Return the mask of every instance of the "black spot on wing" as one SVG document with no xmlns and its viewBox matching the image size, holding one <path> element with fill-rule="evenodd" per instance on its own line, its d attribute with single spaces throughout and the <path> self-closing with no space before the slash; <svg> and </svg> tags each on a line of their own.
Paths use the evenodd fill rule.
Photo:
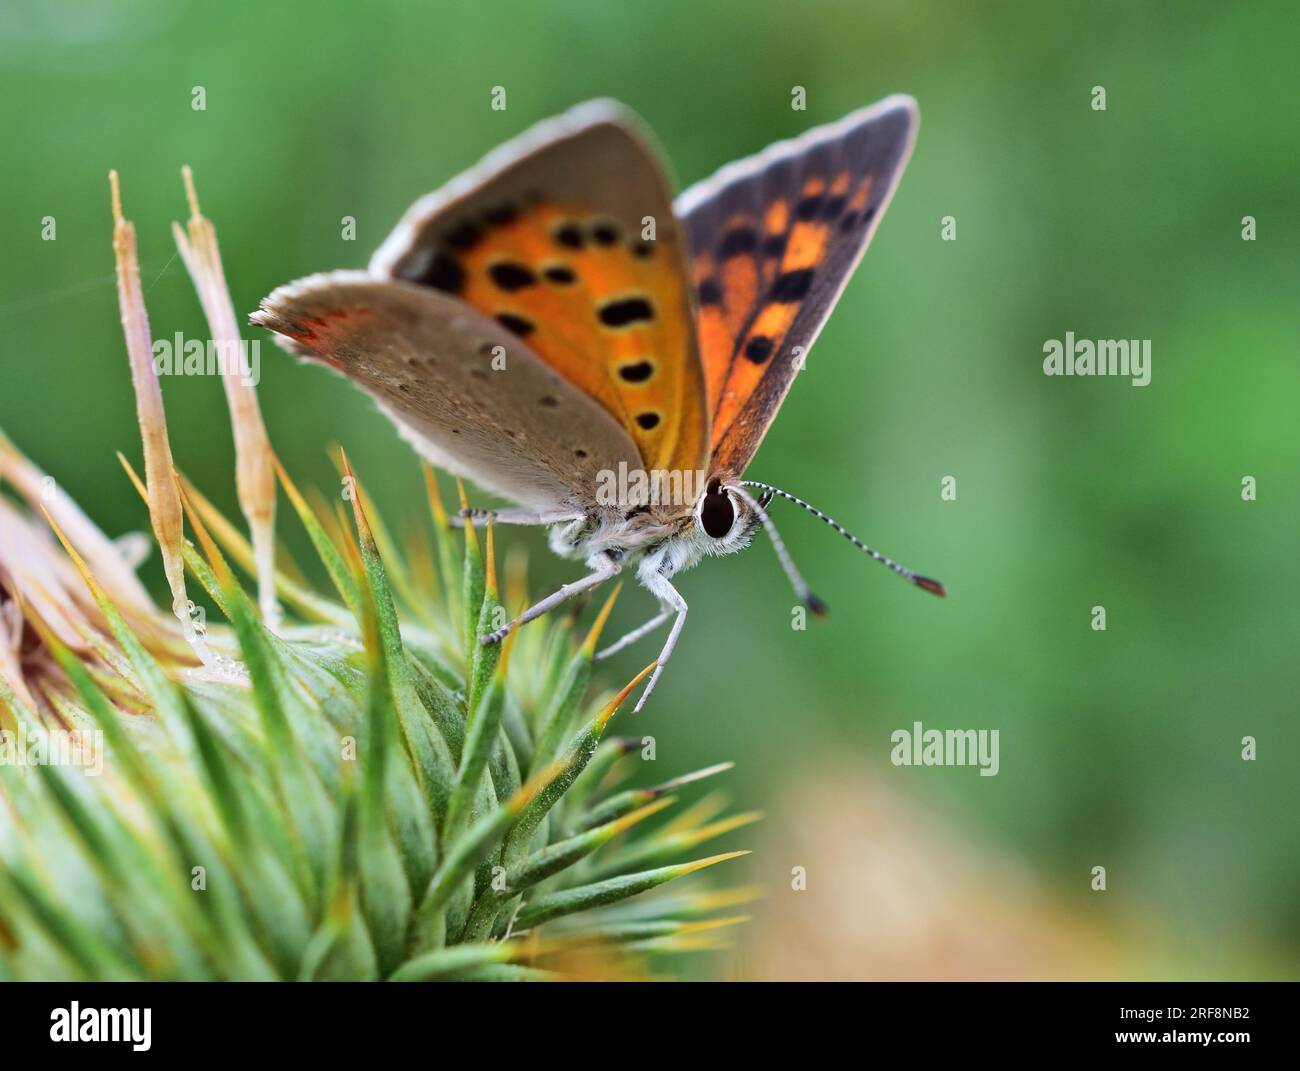
<svg viewBox="0 0 1300 1071">
<path fill-rule="evenodd" d="M 529 319 L 512 313 L 504 312 L 496 315 L 496 320 L 503 326 L 515 334 L 522 338 L 526 337 L 535 330 L 535 326 Z"/>
<path fill-rule="evenodd" d="M 654 320 L 654 309 L 647 298 L 640 296 L 634 296 L 609 300 L 599 307 L 598 316 L 602 324 L 608 327 L 615 328 L 627 327 L 640 322 L 649 322 Z"/>
<path fill-rule="evenodd" d="M 773 341 L 770 337 L 762 336 L 754 336 L 748 341 L 743 352 L 747 359 L 756 364 L 761 364 L 767 361 L 773 351 L 774 345 Z"/>
<path fill-rule="evenodd" d="M 833 220 L 838 218 L 844 210 L 848 200 L 842 196 L 829 198 L 822 207 L 821 212 L 822 218 L 826 220 Z"/>
<path fill-rule="evenodd" d="M 620 237 L 618 228 L 614 223 L 607 221 L 600 221 L 591 228 L 591 238 L 598 245 L 606 247 L 613 246 L 618 242 Z"/>
<path fill-rule="evenodd" d="M 874 216 L 876 210 L 874 206 L 870 206 L 861 213 L 850 212 L 841 219 L 840 224 L 841 231 L 848 232 L 859 226 L 864 226 L 869 223 Z"/>
<path fill-rule="evenodd" d="M 484 215 L 485 222 L 492 226 L 504 226 L 514 222 L 518 217 L 518 209 L 512 204 L 502 204 L 487 211 Z"/>
<path fill-rule="evenodd" d="M 543 270 L 543 274 L 547 281 L 560 285 L 568 285 L 576 282 L 577 277 L 575 272 L 569 267 L 565 265 L 550 265 Z"/>
<path fill-rule="evenodd" d="M 470 221 L 464 221 L 447 232 L 444 237 L 447 244 L 460 251 L 467 251 L 473 248 L 483 238 L 483 233 L 479 227 Z"/>
<path fill-rule="evenodd" d="M 732 257 L 752 254 L 757 246 L 758 242 L 758 235 L 754 227 L 741 226 L 730 229 L 726 232 L 719 243 L 717 251 L 718 258 L 724 260 Z"/>
<path fill-rule="evenodd" d="M 786 272 L 777 277 L 772 286 L 770 297 L 772 301 L 783 303 L 802 301 L 809 291 L 814 277 L 814 272 L 810 267 Z"/>
<path fill-rule="evenodd" d="M 708 277 L 701 282 L 698 289 L 698 299 L 701 306 L 716 306 L 722 304 L 723 291 L 716 278 Z"/>
<path fill-rule="evenodd" d="M 557 244 L 569 249 L 580 250 L 584 248 L 585 242 L 581 231 L 575 223 L 565 223 L 556 228 L 553 233 L 553 237 Z"/>
<path fill-rule="evenodd" d="M 499 288 L 508 292 L 513 292 L 536 284 L 536 277 L 528 267 L 522 264 L 507 261 L 494 264 L 489 268 L 489 275 L 492 280 Z"/>
<path fill-rule="evenodd" d="M 440 250 L 434 253 L 429 265 L 421 275 L 412 281 L 450 293 L 458 293 L 464 287 L 465 273 L 457 259 Z"/>
<path fill-rule="evenodd" d="M 801 199 L 796 206 L 796 215 L 798 219 L 805 221 L 814 219 L 822 207 L 824 200 L 824 194 L 814 194 Z"/>
<path fill-rule="evenodd" d="M 635 420 L 639 427 L 648 431 L 653 429 L 659 425 L 661 418 L 657 412 L 647 411 L 636 415 Z"/>
<path fill-rule="evenodd" d="M 631 383 L 641 383 L 647 381 L 654 373 L 654 364 L 648 360 L 642 360 L 637 362 L 621 365 L 618 371 L 621 378 L 625 381 Z"/>
</svg>

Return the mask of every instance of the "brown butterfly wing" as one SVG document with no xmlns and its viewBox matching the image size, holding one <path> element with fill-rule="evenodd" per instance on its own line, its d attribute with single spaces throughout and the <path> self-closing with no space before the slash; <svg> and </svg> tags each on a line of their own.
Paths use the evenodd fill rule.
<svg viewBox="0 0 1300 1071">
<path fill-rule="evenodd" d="M 264 299 L 251 321 L 278 334 L 281 343 L 298 355 L 330 366 L 371 395 L 418 452 L 456 475 L 463 476 L 517 504 L 545 515 L 592 508 L 600 472 L 638 465 L 637 449 L 622 427 L 592 399 L 571 384 L 498 323 L 435 289 L 357 272 L 336 272 L 312 276 L 281 287 Z"/>
<path fill-rule="evenodd" d="M 672 210 L 671 193 L 658 159 L 635 117 L 613 102 L 594 101 L 541 124 L 490 154 L 477 166 L 414 205 L 371 262 L 371 273 L 427 286 L 461 301 L 505 326 L 562 377 L 595 400 L 627 430 L 648 469 L 697 470 L 707 466 L 709 439 L 704 377 L 697 348 L 685 245 Z"/>
<path fill-rule="evenodd" d="M 870 241 L 910 154 L 919 117 L 913 98 L 896 96 L 729 166 L 680 195 L 675 209 L 687 227 L 693 252 L 692 273 L 698 301 L 697 324 L 706 376 L 712 428 L 713 472 L 742 475 L 758 448 L 812 344 Z"/>
</svg>

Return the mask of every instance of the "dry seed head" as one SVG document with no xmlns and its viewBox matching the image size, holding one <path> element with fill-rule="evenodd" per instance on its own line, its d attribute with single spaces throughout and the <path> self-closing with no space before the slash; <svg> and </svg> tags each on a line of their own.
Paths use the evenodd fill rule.
<svg viewBox="0 0 1300 1071">
<path fill-rule="evenodd" d="M 280 611 L 275 599 L 274 564 L 275 478 L 272 453 L 253 383 L 248 381 L 234 361 L 221 361 L 221 373 L 231 417 L 236 453 L 236 491 L 249 527 L 258 582 L 258 601 L 264 622 L 274 630 L 279 626 Z M 182 174 L 191 213 L 188 223 L 188 235 L 173 223 L 173 236 L 199 297 L 214 342 L 227 353 L 243 355 L 243 344 L 228 287 L 213 225 L 201 213 L 190 167 L 184 166 Z"/>
<path fill-rule="evenodd" d="M 205 663 L 212 661 L 202 637 L 197 634 L 190 617 L 190 604 L 186 591 L 182 550 L 183 528 L 179 493 L 176 485 L 161 390 L 152 361 L 152 340 L 141 287 L 134 227 L 123 215 L 119 180 L 116 171 L 110 171 L 111 202 L 114 219 L 114 247 L 120 312 L 135 393 L 145 462 L 145 479 L 151 523 L 160 550 L 172 600 L 173 613 L 181 620 L 185 635 Z"/>
</svg>

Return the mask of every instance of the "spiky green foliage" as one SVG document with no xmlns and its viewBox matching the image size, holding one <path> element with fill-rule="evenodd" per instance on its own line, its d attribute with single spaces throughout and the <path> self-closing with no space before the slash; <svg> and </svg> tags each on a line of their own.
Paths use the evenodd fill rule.
<svg viewBox="0 0 1300 1071">
<path fill-rule="evenodd" d="M 641 895 L 743 852 L 697 857 L 695 848 L 753 819 L 718 820 L 708 800 L 660 826 L 650 820 L 675 803 L 675 790 L 724 768 L 715 766 L 650 790 L 611 791 L 634 761 L 635 741 L 609 736 L 609 720 L 650 667 L 612 698 L 591 692 L 595 645 L 613 597 L 579 643 L 575 615 L 535 622 L 497 646 L 478 642 L 507 620 L 498 585 L 493 531 L 454 533 L 431 471 L 425 468 L 436 553 L 418 533 L 401 553 L 340 453 L 350 518 L 340 504 L 313 506 L 274 458 L 251 387 L 226 380 L 236 449 L 236 488 L 251 540 L 180 476 L 173 463 L 131 225 L 114 174 L 110 178 L 119 297 L 144 452 L 144 480 L 121 458 L 148 511 L 176 616 L 159 613 L 117 547 L 0 433 L 0 481 L 12 484 L 17 500 L 0 493 L 0 979 L 536 979 L 568 975 L 625 976 L 656 955 L 717 946 L 714 930 L 738 920 L 717 914 L 748 898 L 748 892 Z M 190 223 L 176 238 L 216 339 L 239 341 L 214 232 L 186 170 Z M 337 595 L 317 593 L 274 544 L 275 472 Z M 220 625 L 195 624 L 195 591 Z M 522 573 L 516 569 L 510 602 L 526 604 Z M 237 569 L 256 585 L 250 597 Z"/>
<path fill-rule="evenodd" d="M 192 487 L 182 495 L 194 540 L 182 548 L 189 572 L 227 624 L 209 626 L 203 639 L 217 658 L 206 668 L 134 628 L 69 541 L 64 547 L 95 607 L 78 625 L 86 644 L 74 651 L 30 604 L 23 603 L 26 634 L 47 660 L 25 699 L 0 673 L 0 713 L 11 760 L 0 765 L 0 976 L 38 979 L 531 979 L 573 975 L 624 976 L 653 968 L 651 956 L 717 946 L 715 928 L 735 920 L 720 913 L 746 897 L 696 891 L 669 898 L 640 895 L 739 853 L 699 856 L 698 846 L 752 818 L 716 822 L 709 803 L 663 824 L 688 776 L 650 789 L 612 789 L 637 761 L 638 741 L 610 735 L 606 726 L 633 686 L 590 698 L 593 650 L 606 612 L 582 636 L 574 614 L 518 630 L 503 649 L 477 643 L 503 619 L 492 531 L 455 533 L 435 496 L 434 552 L 418 563 L 400 558 L 353 476 L 352 528 L 320 516 L 282 473 L 282 483 L 339 595 L 332 602 L 281 571 L 276 586 L 297 617 L 272 633 L 235 572 L 251 562 L 250 546 Z M 96 777 L 80 766 L 24 763 L 22 756 L 47 730 L 99 730 L 105 768 Z"/>
</svg>

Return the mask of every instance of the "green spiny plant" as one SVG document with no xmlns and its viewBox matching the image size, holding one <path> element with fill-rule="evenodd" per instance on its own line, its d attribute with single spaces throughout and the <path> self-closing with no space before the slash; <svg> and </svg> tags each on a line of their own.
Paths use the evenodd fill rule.
<svg viewBox="0 0 1300 1071">
<path fill-rule="evenodd" d="M 237 488 L 249 538 L 183 478 L 172 462 L 131 228 L 112 176 L 118 286 L 144 448 L 144 479 L 122 458 L 128 476 L 146 502 L 173 600 L 171 617 L 157 610 L 121 551 L 50 480 L 0 434 L 0 539 L 0 979 L 519 979 L 644 976 L 662 955 L 719 946 L 717 930 L 740 920 L 731 910 L 754 896 L 750 889 L 668 891 L 658 887 L 745 852 L 693 857 L 696 847 L 754 820 L 752 813 L 721 819 L 722 801 L 711 795 L 666 821 L 679 789 L 727 769 L 716 765 L 651 788 L 621 788 L 639 742 L 607 733 L 610 720 L 649 667 L 613 696 L 592 687 L 593 652 L 614 595 L 584 634 L 574 613 L 521 629 L 501 648 L 477 643 L 503 620 L 504 604 L 526 605 L 522 562 L 515 558 L 500 591 L 492 527 L 455 532 L 427 467 L 433 539 L 394 543 L 346 459 L 340 457 L 351 517 L 300 491 L 272 455 L 253 390 L 226 376 L 237 455 Z M 216 340 L 239 340 L 214 235 L 185 172 L 192 218 L 175 236 Z M 334 587 L 333 596 L 315 591 L 274 543 L 275 475 Z M 186 585 L 197 585 L 225 622 L 205 624 Z M 256 597 L 244 590 L 240 570 L 256 581 Z"/>
</svg>

